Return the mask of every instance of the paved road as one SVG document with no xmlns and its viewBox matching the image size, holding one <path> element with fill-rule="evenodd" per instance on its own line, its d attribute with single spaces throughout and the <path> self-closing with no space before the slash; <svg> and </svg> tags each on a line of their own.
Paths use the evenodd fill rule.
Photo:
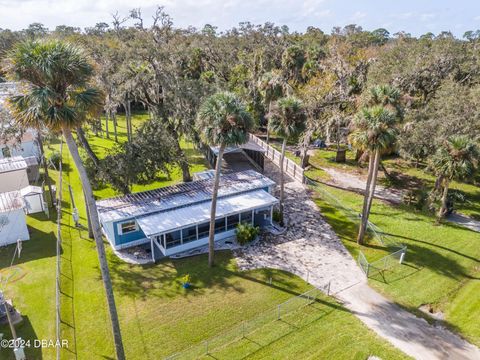
<svg viewBox="0 0 480 360">
<path fill-rule="evenodd" d="M 236 252 L 237 262 L 242 269 L 269 267 L 286 270 L 301 277 L 317 287 L 321 287 L 331 280 L 331 290 L 340 301 L 371 329 L 407 354 L 417 359 L 433 360 L 440 359 L 480 359 L 480 350 L 444 328 L 434 326 L 402 309 L 369 287 L 363 274 L 338 237 L 322 217 L 318 209 L 302 185 L 291 181 L 286 184 L 287 199 L 285 205 L 288 229 L 284 234 L 278 236 L 268 235 L 255 245 Z M 270 163 L 266 163 L 266 173 L 274 179 L 278 178 L 278 170 Z"/>
</svg>

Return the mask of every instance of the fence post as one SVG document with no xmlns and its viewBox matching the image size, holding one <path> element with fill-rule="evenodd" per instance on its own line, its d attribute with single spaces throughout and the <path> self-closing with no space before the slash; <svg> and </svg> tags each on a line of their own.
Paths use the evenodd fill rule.
<svg viewBox="0 0 480 360">
<path fill-rule="evenodd" d="M 206 347 L 206 353 L 204 354 L 208 355 L 209 353 L 209 345 L 208 341 L 209 340 L 205 341 Z"/>
<path fill-rule="evenodd" d="M 329 296 L 330 295 L 330 291 L 331 281 L 329 281 L 327 291 L 327 296 Z"/>
<path fill-rule="evenodd" d="M 279 305 L 281 304 L 277 305 L 277 320 L 280 320 L 281 318 L 280 314 L 281 310 L 281 305 Z"/>
<path fill-rule="evenodd" d="M 307 268 L 307 277 L 306 282 L 309 283 L 309 274 L 310 272 Z"/>
<path fill-rule="evenodd" d="M 403 251 L 402 252 L 400 256 L 399 263 L 402 264 L 404 259 L 405 253 L 406 251 L 405 250 Z"/>
<path fill-rule="evenodd" d="M 366 273 L 367 279 L 369 275 L 369 269 L 370 265 L 367 261 L 367 266 Z"/>
</svg>

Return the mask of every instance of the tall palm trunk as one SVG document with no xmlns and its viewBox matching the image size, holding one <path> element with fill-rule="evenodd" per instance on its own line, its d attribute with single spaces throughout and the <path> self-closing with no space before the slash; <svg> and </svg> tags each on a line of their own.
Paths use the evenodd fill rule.
<svg viewBox="0 0 480 360">
<path fill-rule="evenodd" d="M 86 152 L 93 162 L 95 166 L 99 166 L 99 160 L 97 156 L 92 149 L 86 137 L 82 127 L 78 126 L 76 129 L 77 136 L 82 146 L 85 150 Z"/>
<path fill-rule="evenodd" d="M 266 143 L 269 144 L 270 140 L 269 125 L 269 120 L 267 116 L 267 125 L 266 129 L 267 129 L 266 139 Z M 269 104 L 268 111 L 269 115 L 271 112 L 272 102 L 270 99 Z"/>
<path fill-rule="evenodd" d="M 214 265 L 214 244 L 215 228 L 216 208 L 218 192 L 219 184 L 221 173 L 221 167 L 223 155 L 226 145 L 222 144 L 219 149 L 216 162 L 214 184 L 212 197 L 211 210 L 210 220 L 209 237 L 209 255 L 208 262 L 210 268 Z"/>
<path fill-rule="evenodd" d="M 357 238 L 357 244 L 364 244 L 364 239 L 368 224 L 368 220 L 371 204 L 373 197 L 376 184 L 376 179 L 377 171 L 374 169 L 378 169 L 379 151 L 376 151 L 375 154 L 370 154 L 369 158 L 369 162 L 368 173 L 365 192 L 364 197 L 364 201 L 362 210 L 361 221 L 359 231 Z"/>
<path fill-rule="evenodd" d="M 301 166 L 304 170 L 308 165 L 308 149 L 310 142 L 312 136 L 314 131 L 313 129 L 308 129 L 305 134 L 302 145 L 301 154 Z"/>
<path fill-rule="evenodd" d="M 114 131 L 114 136 L 115 142 L 118 142 L 117 124 L 117 122 L 116 111 L 113 111 L 111 115 L 113 121 Z"/>
<path fill-rule="evenodd" d="M 53 192 L 51 181 L 49 176 L 47 160 L 44 153 L 43 139 L 41 133 L 40 129 L 38 129 L 37 132 L 38 133 L 37 138 L 38 143 L 40 152 L 41 160 L 44 169 L 45 181 L 48 187 L 50 198 L 50 204 L 52 208 L 56 205 L 54 205 L 55 198 Z"/>
<path fill-rule="evenodd" d="M 286 147 L 287 140 L 285 137 L 283 140 L 280 161 L 280 205 L 279 203 L 280 209 L 280 218 L 283 223 L 284 209 L 284 163 Z"/>
<path fill-rule="evenodd" d="M 376 150 L 374 163 L 373 166 L 373 173 L 372 178 L 371 187 L 368 198 L 368 203 L 366 212 L 367 222 L 369 216 L 375 193 L 376 185 L 378 177 L 379 163 L 380 163 L 381 155 L 379 150 Z"/>
<path fill-rule="evenodd" d="M 443 191 L 441 205 L 440 209 L 439 209 L 437 217 L 438 217 L 438 220 L 441 220 L 445 215 L 447 211 L 448 189 L 449 191 L 449 179 L 445 179 L 444 182 L 443 187 Z"/>
<path fill-rule="evenodd" d="M 105 118 L 106 118 L 105 122 L 106 138 L 109 139 L 110 139 L 109 130 L 109 111 L 107 110 L 105 114 Z"/>
<path fill-rule="evenodd" d="M 127 134 L 127 138 L 130 143 L 132 140 L 132 135 L 131 118 L 131 114 L 130 101 L 127 96 L 124 103 L 125 113 L 126 122 Z"/>
<path fill-rule="evenodd" d="M 124 360 L 125 356 L 119 322 L 109 270 L 99 221 L 97 209 L 92 190 L 87 174 L 80 157 L 77 146 L 69 128 L 65 127 L 62 130 L 68 147 L 78 171 L 87 204 L 87 210 L 89 214 L 95 240 L 103 283 L 106 294 L 112 329 L 114 339 L 116 356 L 118 360 Z"/>
</svg>

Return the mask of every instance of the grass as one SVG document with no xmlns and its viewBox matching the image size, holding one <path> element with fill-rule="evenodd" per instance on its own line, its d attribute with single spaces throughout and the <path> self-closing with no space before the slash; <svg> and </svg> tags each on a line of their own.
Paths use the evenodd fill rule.
<svg viewBox="0 0 480 360">
<path fill-rule="evenodd" d="M 369 280 L 370 284 L 379 291 L 411 311 L 419 313 L 418 308 L 424 304 L 431 304 L 435 311 L 442 311 L 445 315 L 445 325 L 459 332 L 473 343 L 480 345 L 480 305 L 478 295 L 480 288 L 480 234 L 447 222 L 438 226 L 434 218 L 428 214 L 417 212 L 406 206 L 391 206 L 375 199 L 372 208 L 371 221 L 392 237 L 408 246 L 405 264 Z M 327 220 L 339 235 L 348 250 L 356 257 L 360 248 L 371 259 L 375 259 L 385 254 L 385 249 L 374 245 L 362 246 L 356 245 L 357 224 L 348 219 L 343 213 L 323 200 L 319 197 L 316 201 Z M 332 188 L 328 190 L 343 203 L 360 212 L 363 199 L 360 195 Z"/>
<path fill-rule="evenodd" d="M 165 260 L 155 265 L 135 266 L 120 261 L 106 244 L 107 256 L 111 272 L 127 358 L 132 359 L 158 359 L 222 332 L 244 319 L 250 319 L 293 296 L 309 289 L 309 285 L 299 278 L 288 273 L 267 269 L 243 272 L 238 270 L 230 252 L 217 252 L 217 266 L 212 269 L 208 268 L 205 255 L 182 260 Z M 62 209 L 61 304 L 61 337 L 69 341 L 69 347 L 61 350 L 61 359 L 112 359 L 114 354 L 106 304 L 94 242 L 88 236 L 80 182 L 72 161 L 65 146 L 64 151 L 64 181 Z M 253 358 L 290 358 L 299 353 L 308 358 L 329 357 L 340 360 L 346 357 L 363 358 L 370 354 L 391 359 L 402 359 L 404 355 L 369 330 L 356 318 L 332 300 L 326 298 L 310 316 L 306 311 L 307 321 L 282 333 L 275 327 L 275 333 L 282 335 L 272 342 L 264 337 L 258 339 L 264 343 L 250 354 Z M 24 243 L 22 257 L 16 261 L 21 271 L 6 288 L 7 298 L 13 298 L 17 308 L 24 316 L 24 322 L 17 327 L 18 335 L 25 339 L 55 339 L 55 222 L 42 216 L 28 217 L 28 223 L 33 239 Z M 25 350 L 29 359 L 54 359 L 55 348 L 31 348 Z M 72 210 L 67 184 L 71 184 L 83 227 L 78 229 L 73 225 Z M 101 157 L 114 144 L 112 140 L 94 138 L 89 134 L 89 139 Z M 0 248 L 0 266 L 6 273 L 14 247 Z M 187 273 L 192 277 L 193 288 L 187 291 L 181 287 L 180 278 Z M 172 178 L 148 186 L 166 185 L 179 180 L 179 172 L 172 171 Z M 94 192 L 98 198 L 114 195 L 112 189 L 101 189 Z M 244 355 L 244 348 L 233 346 L 231 354 L 240 357 Z M 14 359 L 10 351 L 0 350 L 1 359 Z M 119 118 L 119 134 L 124 142 L 124 126 Z M 5 325 L 0 330 L 7 338 L 11 335 Z M 198 159 L 202 158 L 192 150 L 190 156 Z M 58 173 L 51 170 L 51 178 L 57 179 Z M 200 169 L 205 166 L 198 160 L 196 166 Z M 139 124 L 141 119 L 137 118 L 134 124 Z"/>
</svg>

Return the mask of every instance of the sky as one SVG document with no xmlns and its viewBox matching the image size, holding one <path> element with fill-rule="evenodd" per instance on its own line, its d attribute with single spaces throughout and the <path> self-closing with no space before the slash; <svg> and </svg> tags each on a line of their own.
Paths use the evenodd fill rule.
<svg viewBox="0 0 480 360">
<path fill-rule="evenodd" d="M 243 21 L 249 21 L 256 24 L 262 24 L 268 21 L 280 25 L 286 25 L 293 31 L 303 31 L 309 26 L 315 26 L 329 33 L 334 26 L 342 26 L 354 23 L 368 30 L 384 27 L 393 34 L 399 31 L 405 31 L 415 36 L 430 32 L 437 34 L 442 31 L 450 31 L 461 38 L 465 31 L 480 29 L 480 0 L 474 0 L 303 0 L 139 0 L 0 0 L 0 28 L 18 30 L 28 27 L 29 23 L 40 22 L 52 30 L 58 25 L 78 26 L 82 28 L 92 26 L 99 22 L 111 23 L 113 13 L 127 15 L 131 7 L 140 7 L 145 19 L 150 19 L 157 5 L 164 6 L 166 12 L 172 16 L 175 26 L 180 27 L 193 26 L 199 28 L 208 23 L 224 30 L 232 27 Z"/>
</svg>

